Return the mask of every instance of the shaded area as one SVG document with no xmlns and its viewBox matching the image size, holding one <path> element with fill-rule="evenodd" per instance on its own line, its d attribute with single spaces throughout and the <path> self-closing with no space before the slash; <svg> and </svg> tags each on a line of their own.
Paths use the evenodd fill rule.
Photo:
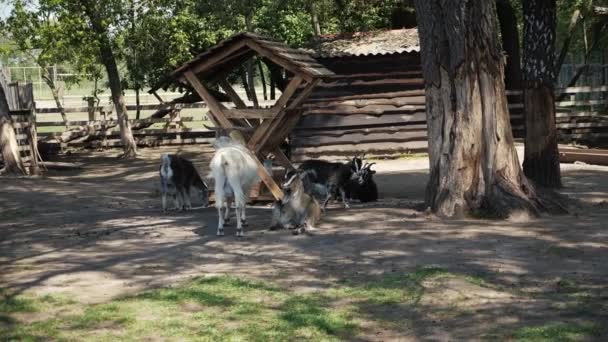
<svg viewBox="0 0 608 342">
<path fill-rule="evenodd" d="M 340 339 L 387 340 L 408 337 L 443 339 L 465 339 L 472 336 L 500 337 L 514 333 L 556 336 L 581 334 L 586 338 L 605 340 L 606 332 L 598 328 L 608 324 L 605 281 L 608 277 L 608 267 L 604 261 L 608 251 L 608 184 L 603 181 L 608 173 L 607 168 L 563 164 L 564 192 L 582 200 L 574 215 L 521 220 L 517 222 L 477 220 L 444 221 L 416 210 L 422 201 L 426 179 L 425 160 L 380 161 L 377 180 L 383 200 L 367 205 L 355 203 L 350 211 L 333 206 L 324 217 L 318 233 L 312 236 L 293 236 L 285 231 L 269 232 L 270 212 L 264 205 L 249 209 L 245 239 L 214 237 L 217 220 L 213 207 L 161 216 L 157 192 L 157 162 L 161 150 L 145 151 L 142 159 L 130 163 L 109 156 L 71 156 L 69 160 L 83 162 L 86 168 L 35 179 L 4 179 L 0 187 L 0 287 L 4 288 L 0 323 L 3 327 L 32 319 L 47 321 L 43 315 L 54 316 L 48 307 L 103 303 L 75 316 L 113 317 L 111 298 L 131 295 L 138 301 L 179 302 L 189 308 L 191 300 L 207 307 L 236 307 L 255 316 L 258 309 L 217 291 L 209 291 L 161 289 L 137 295 L 145 290 L 180 283 L 205 274 L 229 274 L 242 293 L 277 292 L 284 296 L 272 306 L 284 332 L 314 327 L 316 333 Z M 132 325 L 142 317 L 136 311 L 124 321 L 99 322 L 101 330 Z M 30 294 L 44 295 L 51 302 L 68 297 L 68 304 L 53 305 L 28 302 Z M 209 156 L 193 149 L 184 151 L 202 170 Z M 166 311 L 158 311 L 167 321 L 165 328 L 186 329 Z M 263 281 L 262 285 L 238 285 L 239 278 Z M 88 330 L 91 326 L 88 322 L 72 331 Z M 201 334 L 221 328 L 208 327 L 195 333 Z M 204 309 L 206 315 L 218 314 L 212 309 Z M 226 234 L 234 234 L 234 226 L 228 226 Z M 222 324 L 230 325 L 232 321 L 224 317 Z"/>
</svg>

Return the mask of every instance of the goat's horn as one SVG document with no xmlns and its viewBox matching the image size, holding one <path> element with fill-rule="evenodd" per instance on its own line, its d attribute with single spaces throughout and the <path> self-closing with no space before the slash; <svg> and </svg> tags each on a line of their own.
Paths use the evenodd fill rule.
<svg viewBox="0 0 608 342">
<path fill-rule="evenodd" d="M 372 165 L 377 164 L 374 162 L 365 166 L 367 166 L 367 169 L 370 169 Z"/>
</svg>

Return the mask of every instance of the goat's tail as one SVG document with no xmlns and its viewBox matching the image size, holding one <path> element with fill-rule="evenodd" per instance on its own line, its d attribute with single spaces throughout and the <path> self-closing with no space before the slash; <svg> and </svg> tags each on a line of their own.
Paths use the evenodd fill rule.
<svg viewBox="0 0 608 342">
<path fill-rule="evenodd" d="M 228 160 L 222 155 L 213 158 L 210 166 L 215 183 L 216 206 L 221 206 L 226 195 L 225 190 L 227 186 L 231 189 L 234 197 L 235 203 L 238 206 L 245 207 L 247 200 L 247 196 L 243 190 L 243 186 L 241 180 L 237 171 L 230 165 Z"/>
</svg>

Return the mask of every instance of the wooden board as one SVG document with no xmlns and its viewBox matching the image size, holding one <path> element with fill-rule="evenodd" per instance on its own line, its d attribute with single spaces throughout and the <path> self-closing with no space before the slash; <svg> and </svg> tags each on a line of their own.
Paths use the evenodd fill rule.
<svg viewBox="0 0 608 342">
<path fill-rule="evenodd" d="M 421 131 L 386 133 L 380 133 L 364 134 L 362 133 L 346 134 L 337 137 L 331 136 L 318 136 L 298 137 L 292 138 L 290 142 L 293 147 L 330 146 L 333 145 L 348 145 L 368 143 L 378 143 L 382 142 L 387 143 L 399 143 L 413 141 L 426 141 L 427 137 L 427 130 Z"/>
</svg>

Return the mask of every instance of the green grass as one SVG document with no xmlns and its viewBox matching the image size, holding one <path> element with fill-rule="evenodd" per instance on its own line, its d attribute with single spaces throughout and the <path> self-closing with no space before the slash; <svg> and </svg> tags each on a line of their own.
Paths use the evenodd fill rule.
<svg viewBox="0 0 608 342">
<path fill-rule="evenodd" d="M 599 335 L 601 329 L 597 325 L 591 324 L 555 323 L 546 324 L 546 325 L 522 328 L 518 330 L 513 334 L 513 338 L 518 341 L 525 341 L 536 342 L 545 341 L 550 342 L 573 341 L 584 341 L 591 340 Z"/>
<path fill-rule="evenodd" d="M 342 280 L 325 290 L 304 294 L 297 293 L 270 283 L 246 280 L 227 276 L 202 277 L 177 286 L 155 289 L 98 304 L 82 304 L 63 297 L 22 295 L 13 297 L 0 290 L 0 340 L 38 341 L 111 340 L 139 341 L 148 339 L 218 341 L 283 341 L 292 340 L 325 341 L 354 340 L 367 333 L 370 325 L 401 332 L 414 326 L 417 318 L 425 317 L 421 303 L 428 280 L 457 277 L 475 285 L 490 287 L 482 278 L 452 273 L 440 267 L 420 267 L 408 273 L 396 273 Z M 586 325 L 550 325 L 520 329 L 514 333 L 513 338 L 537 340 L 591 336 L 596 333 L 595 327 Z"/>
</svg>

